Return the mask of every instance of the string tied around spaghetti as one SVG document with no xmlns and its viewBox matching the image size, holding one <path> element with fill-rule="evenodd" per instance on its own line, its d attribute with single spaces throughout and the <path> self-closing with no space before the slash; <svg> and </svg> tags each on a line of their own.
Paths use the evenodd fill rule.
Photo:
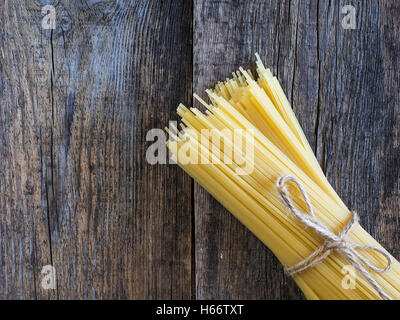
<svg viewBox="0 0 400 320">
<path fill-rule="evenodd" d="M 282 202 L 289 211 L 295 217 L 305 226 L 313 230 L 324 239 L 324 243 L 319 248 L 306 258 L 295 265 L 284 269 L 291 276 L 311 268 L 326 258 L 334 251 L 341 253 L 357 271 L 363 275 L 366 279 L 379 294 L 382 299 L 387 300 L 391 300 L 391 298 L 373 278 L 366 268 L 382 273 L 390 270 L 393 262 L 391 256 L 385 251 L 377 247 L 369 245 L 354 244 L 349 242 L 345 239 L 351 229 L 359 220 L 358 215 L 353 211 L 351 217 L 341 231 L 337 234 L 331 231 L 326 224 L 325 224 L 314 215 L 313 207 L 305 190 L 301 182 L 293 176 L 286 175 L 278 178 L 276 185 L 279 196 Z M 308 214 L 300 211 L 295 207 L 290 194 L 286 186 L 288 182 L 292 182 L 296 184 L 307 205 Z M 377 267 L 361 255 L 357 250 L 371 250 L 379 253 L 387 259 L 387 266 L 383 268 Z"/>
</svg>

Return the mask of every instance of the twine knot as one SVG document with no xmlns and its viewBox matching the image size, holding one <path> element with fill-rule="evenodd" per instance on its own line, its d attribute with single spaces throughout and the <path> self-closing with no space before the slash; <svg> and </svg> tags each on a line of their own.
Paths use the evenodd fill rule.
<svg viewBox="0 0 400 320">
<path fill-rule="evenodd" d="M 380 273 L 390 270 L 392 263 L 392 258 L 387 252 L 375 246 L 355 244 L 348 242 L 345 238 L 352 228 L 359 220 L 358 216 L 354 211 L 342 230 L 337 235 L 333 232 L 320 220 L 314 214 L 312 206 L 308 196 L 302 184 L 297 178 L 290 176 L 282 176 L 277 181 L 276 185 L 280 199 L 289 211 L 305 226 L 312 229 L 324 239 L 323 245 L 321 246 L 309 256 L 295 265 L 284 269 L 291 276 L 308 269 L 312 267 L 326 258 L 334 251 L 341 253 L 357 271 L 363 275 L 384 300 L 391 300 L 391 297 L 386 294 L 378 283 L 372 277 L 365 267 Z M 306 203 L 308 210 L 308 214 L 299 211 L 294 205 L 289 192 L 286 187 L 287 182 L 292 182 L 296 184 Z M 377 252 L 384 256 L 387 260 L 387 265 L 384 269 L 375 266 L 360 254 L 357 250 L 372 250 Z"/>
</svg>

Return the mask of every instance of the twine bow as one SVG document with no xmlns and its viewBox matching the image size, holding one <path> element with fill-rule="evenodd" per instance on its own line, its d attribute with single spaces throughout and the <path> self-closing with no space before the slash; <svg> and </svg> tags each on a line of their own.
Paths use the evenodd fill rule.
<svg viewBox="0 0 400 320">
<path fill-rule="evenodd" d="M 375 246 L 355 244 L 349 243 L 345 238 L 351 229 L 359 220 L 358 215 L 354 213 L 341 231 L 337 235 L 330 230 L 325 224 L 314 215 L 313 208 L 306 192 L 300 181 L 294 177 L 290 176 L 282 176 L 277 181 L 276 185 L 280 199 L 290 212 L 304 225 L 312 229 L 324 239 L 323 245 L 305 259 L 293 266 L 286 268 L 286 272 L 292 276 L 307 269 L 311 268 L 329 256 L 334 251 L 341 253 L 350 263 L 353 267 L 363 275 L 384 300 L 391 300 L 391 297 L 386 294 L 382 288 L 372 277 L 365 267 L 380 273 L 390 270 L 392 263 L 392 258 L 387 252 Z M 286 187 L 286 182 L 292 182 L 296 184 L 305 200 L 308 210 L 308 214 L 298 211 L 294 205 L 289 192 Z M 379 268 L 370 263 L 367 259 L 362 256 L 357 250 L 373 250 L 381 254 L 386 258 L 388 262 L 386 268 Z"/>
</svg>

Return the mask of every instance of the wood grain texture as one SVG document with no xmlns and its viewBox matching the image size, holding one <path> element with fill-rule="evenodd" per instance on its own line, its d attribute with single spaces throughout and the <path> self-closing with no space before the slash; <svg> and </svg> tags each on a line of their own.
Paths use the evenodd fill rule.
<svg viewBox="0 0 400 320">
<path fill-rule="evenodd" d="M 399 78 L 398 73 L 399 59 L 396 53 L 400 43 L 398 31 L 399 7 L 394 1 L 199 1 L 195 2 L 194 43 L 194 91 L 202 93 L 205 88 L 213 86 L 216 80 L 224 79 L 240 65 L 249 67 L 248 61 L 254 61 L 254 53 L 259 52 L 264 62 L 278 77 L 321 164 L 329 179 L 349 208 L 360 213 L 363 226 L 396 256 L 399 256 L 399 149 Z M 288 299 L 304 298 L 291 280 L 284 276 L 280 265 L 273 255 L 197 184 L 195 190 L 196 232 L 196 265 L 197 293 L 199 298 Z M 357 26 L 355 30 L 344 29 L 341 23 L 343 18 L 342 9 L 346 5 L 353 5 L 356 9 Z"/>
<path fill-rule="evenodd" d="M 49 298 L 57 296 L 54 291 L 46 292 L 40 286 L 40 273 L 42 266 L 52 264 L 51 245 L 48 225 L 49 195 L 48 178 L 51 174 L 46 170 L 49 159 L 51 113 L 49 108 L 50 94 L 48 83 L 51 72 L 46 66 L 51 66 L 50 42 L 48 38 L 42 36 L 41 31 L 34 23 L 40 24 L 40 16 L 30 19 L 33 8 L 29 5 L 16 5 L 12 2 L 6 1 L 1 4 L 0 18 L 2 27 L 1 37 L 0 76 L 0 209 L 0 298 L 16 298 L 20 299 L 37 298 Z"/>
<path fill-rule="evenodd" d="M 395 256 L 399 258 L 399 233 L 400 227 L 398 217 L 400 201 L 399 194 L 400 170 L 399 129 L 400 125 L 399 110 L 399 78 L 398 71 L 400 60 L 397 54 L 400 43 L 398 27 L 399 23 L 400 5 L 395 1 L 366 1 L 340 2 L 338 7 L 335 0 L 320 6 L 320 14 L 326 17 L 320 21 L 329 21 L 325 24 L 319 23 L 320 59 L 320 70 L 321 84 L 319 94 L 320 109 L 318 123 L 318 155 L 329 179 L 349 208 L 358 212 L 363 226 L 386 248 Z M 350 3 L 357 8 L 357 28 L 353 30 L 345 30 L 340 27 L 340 21 L 336 17 L 341 16 L 340 7 Z"/>
<path fill-rule="evenodd" d="M 57 273 L 57 289 L 49 297 L 71 299 L 124 298 L 190 298 L 191 291 L 191 181 L 175 166 L 151 166 L 145 161 L 146 135 L 149 129 L 162 127 L 172 118 L 177 104 L 191 97 L 192 55 L 191 43 L 192 5 L 185 1 L 81 1 L 58 1 L 54 3 L 57 14 L 56 30 L 43 30 L 40 23 L 42 18 L 41 9 L 48 2 L 28 1 L 24 4 L 6 0 L 1 5 L 1 21 L 7 28 L 2 34 L 0 139 L 1 160 L 1 247 L 0 298 L 35 298 L 46 297 L 40 286 L 40 268 L 46 264 L 53 264 Z"/>
<path fill-rule="evenodd" d="M 400 258 L 400 199 L 400 97 L 399 93 L 400 45 L 400 6 L 396 0 L 365 1 L 301 0 L 211 0 L 115 1 L 91 0 L 67 1 L 35 0 L 19 1 L 5 0 L 0 3 L 0 193 L 0 299 L 190 299 L 304 299 L 302 294 L 270 251 L 197 184 L 175 165 L 149 165 L 145 160 L 147 131 L 154 128 L 162 128 L 177 117 L 174 110 L 180 101 L 191 106 L 192 89 L 204 97 L 204 89 L 227 77 L 240 66 L 254 68 L 254 53 L 258 52 L 266 65 L 277 75 L 328 178 L 348 206 L 360 214 L 363 226 L 395 256 Z M 57 290 L 43 290 L 41 268 L 49 264 L 55 265 L 57 276 Z M 43 30 L 41 8 L 47 4 L 55 5 L 57 16 L 56 30 Z M 342 26 L 342 7 L 350 4 L 356 8 L 356 30 L 345 30 Z"/>
</svg>

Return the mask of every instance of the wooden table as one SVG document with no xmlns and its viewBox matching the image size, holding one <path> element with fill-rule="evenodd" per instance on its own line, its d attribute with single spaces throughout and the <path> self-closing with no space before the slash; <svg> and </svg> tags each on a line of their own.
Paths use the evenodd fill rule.
<svg viewBox="0 0 400 320">
<path fill-rule="evenodd" d="M 253 68 L 256 51 L 278 77 L 327 176 L 347 205 L 360 214 L 363 226 L 395 256 L 400 257 L 399 231 L 400 193 L 400 2 L 395 0 L 348 1 L 258 0 L 247 1 L 177 0 L 143 1 L 85 1 L 3 0 L 0 7 L 0 298 L 55 299 L 170 299 L 303 299 L 302 295 L 269 250 L 229 214 L 209 195 L 174 165 L 151 165 L 146 162 L 147 132 L 154 128 L 162 128 L 177 117 L 175 111 L 178 102 L 193 105 L 192 92 L 200 93 L 241 66 Z M 54 4 L 56 16 L 56 29 L 43 29 L 42 6 Z M 44 290 L 42 268 L 46 265 L 54 266 L 57 278 L 55 289 Z M 356 8 L 356 29 L 345 29 L 341 23 L 348 13 L 342 13 L 342 7 L 349 4 Z"/>
</svg>

